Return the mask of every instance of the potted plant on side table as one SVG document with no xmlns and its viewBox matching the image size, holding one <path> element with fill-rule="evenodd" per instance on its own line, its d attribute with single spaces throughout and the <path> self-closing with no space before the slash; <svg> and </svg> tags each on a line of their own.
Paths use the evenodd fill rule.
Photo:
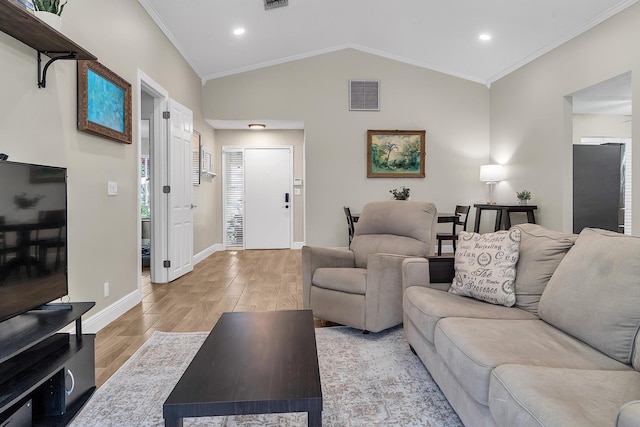
<svg viewBox="0 0 640 427">
<path fill-rule="evenodd" d="M 410 189 L 404 186 L 400 188 L 402 189 L 395 189 L 388 191 L 394 196 L 392 197 L 396 200 L 408 200 L 410 195 Z"/>
<path fill-rule="evenodd" d="M 528 204 L 528 200 L 531 200 L 532 196 L 531 192 L 527 190 L 523 190 L 516 193 L 516 195 L 518 200 L 518 204 L 521 205 L 526 205 Z"/>
</svg>

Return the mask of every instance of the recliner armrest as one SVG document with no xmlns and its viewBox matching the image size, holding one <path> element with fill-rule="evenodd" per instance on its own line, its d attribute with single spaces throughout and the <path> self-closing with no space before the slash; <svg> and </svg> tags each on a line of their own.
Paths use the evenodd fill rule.
<svg viewBox="0 0 640 427">
<path fill-rule="evenodd" d="M 365 328 L 372 332 L 378 332 L 398 324 L 402 322 L 402 297 L 403 293 L 402 280 L 402 266 L 407 257 L 402 255 L 383 253 L 368 254 L 367 263 L 367 278 L 365 298 Z"/>
<path fill-rule="evenodd" d="M 305 246 L 302 249 L 302 270 L 303 292 L 303 304 L 304 308 L 310 308 L 310 303 L 309 298 L 311 287 L 313 274 L 316 268 L 355 268 L 355 257 L 353 252 L 335 249 L 319 247 Z"/>
<path fill-rule="evenodd" d="M 302 248 L 303 260 L 303 267 L 305 264 L 305 258 L 310 262 L 307 264 L 313 268 L 351 268 L 355 267 L 355 257 L 352 251 L 341 250 L 321 247 L 305 246 Z"/>
</svg>

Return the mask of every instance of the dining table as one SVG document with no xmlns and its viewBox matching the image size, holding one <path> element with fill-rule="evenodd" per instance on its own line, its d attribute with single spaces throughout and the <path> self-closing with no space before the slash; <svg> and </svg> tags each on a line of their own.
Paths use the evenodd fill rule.
<svg viewBox="0 0 640 427">
<path fill-rule="evenodd" d="M 445 212 L 437 212 L 437 223 L 452 223 L 452 233 L 455 234 L 455 226 L 456 220 L 459 216 L 458 214 Z M 360 215 L 359 213 L 352 214 L 353 223 L 358 223 Z"/>
</svg>

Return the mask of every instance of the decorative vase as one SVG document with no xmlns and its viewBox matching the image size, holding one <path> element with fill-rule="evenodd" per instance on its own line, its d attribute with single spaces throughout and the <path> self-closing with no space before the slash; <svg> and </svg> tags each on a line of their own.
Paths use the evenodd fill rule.
<svg viewBox="0 0 640 427">
<path fill-rule="evenodd" d="M 34 15 L 41 20 L 57 31 L 61 33 L 61 17 L 54 13 L 43 11 L 34 11 Z"/>
<path fill-rule="evenodd" d="M 527 205 L 527 202 L 529 202 L 525 199 L 519 199 L 518 202 L 518 204 L 523 206 Z"/>
</svg>

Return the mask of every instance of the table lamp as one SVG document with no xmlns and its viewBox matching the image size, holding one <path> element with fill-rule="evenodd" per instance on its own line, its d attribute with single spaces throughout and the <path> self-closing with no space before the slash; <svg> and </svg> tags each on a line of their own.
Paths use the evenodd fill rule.
<svg viewBox="0 0 640 427">
<path fill-rule="evenodd" d="M 481 165 L 480 172 L 480 181 L 486 182 L 487 190 L 486 196 L 487 204 L 494 205 L 496 204 L 496 187 L 498 182 L 504 179 L 504 173 L 501 165 L 491 164 L 493 165 Z"/>
</svg>

